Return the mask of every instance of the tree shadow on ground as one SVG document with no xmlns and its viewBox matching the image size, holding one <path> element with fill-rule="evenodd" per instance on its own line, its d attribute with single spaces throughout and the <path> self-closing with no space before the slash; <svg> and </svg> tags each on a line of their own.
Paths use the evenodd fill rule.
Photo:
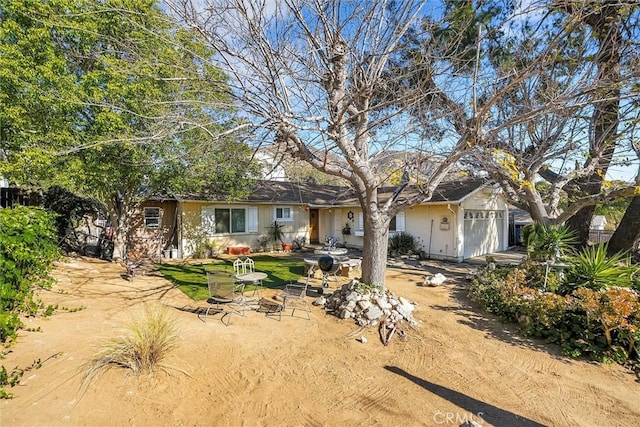
<svg viewBox="0 0 640 427">
<path fill-rule="evenodd" d="M 523 336 L 520 332 L 517 324 L 502 322 L 499 317 L 486 313 L 474 302 L 468 296 L 470 281 L 470 276 L 479 265 L 475 265 L 464 263 L 451 263 L 444 261 L 420 261 L 419 260 L 405 260 L 390 267 L 392 269 L 397 268 L 404 275 L 416 278 L 416 285 L 421 287 L 424 276 L 442 273 L 447 279 L 443 286 L 449 289 L 452 301 L 452 305 L 429 305 L 436 310 L 451 312 L 461 317 L 459 323 L 483 332 L 491 337 L 515 346 L 521 346 L 544 352 L 558 360 L 567 363 L 572 363 L 573 359 L 563 356 L 559 346 L 546 342 L 541 339 L 530 338 Z"/>
<path fill-rule="evenodd" d="M 572 359 L 562 355 L 560 347 L 555 344 L 549 343 L 541 339 L 526 337 L 521 333 L 517 324 L 508 322 L 504 322 L 498 317 L 485 312 L 473 301 L 468 297 L 469 281 L 465 279 L 466 280 L 447 285 L 451 290 L 451 298 L 455 303 L 449 306 L 435 305 L 430 306 L 436 310 L 453 312 L 463 318 L 457 321 L 461 324 L 483 332 L 488 336 L 507 343 L 514 346 L 520 346 L 544 352 L 548 354 L 552 357 L 565 363 L 573 363 Z"/>
<path fill-rule="evenodd" d="M 483 420 L 493 425 L 500 426 L 537 427 L 544 425 L 535 421 L 471 397 L 467 395 L 443 386 L 436 384 L 415 376 L 398 367 L 386 365 L 384 369 L 401 376 L 413 382 L 428 391 L 442 398 L 463 409 L 466 412 L 459 414 L 440 413 L 443 422 L 449 419 L 451 414 L 459 421 L 468 421 L 472 420 L 484 424 Z M 438 423 L 438 413 L 434 412 L 434 421 Z"/>
</svg>

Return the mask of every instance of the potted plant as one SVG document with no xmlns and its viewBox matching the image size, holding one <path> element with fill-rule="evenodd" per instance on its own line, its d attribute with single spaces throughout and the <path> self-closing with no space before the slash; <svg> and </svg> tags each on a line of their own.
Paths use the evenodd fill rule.
<svg viewBox="0 0 640 427">
<path fill-rule="evenodd" d="M 349 235 L 351 234 L 351 230 L 350 225 L 349 223 L 346 223 L 342 230 L 342 234 L 345 235 Z"/>
<path fill-rule="evenodd" d="M 291 243 L 285 243 L 284 240 L 285 235 L 284 230 L 284 226 L 277 221 L 274 221 L 272 225 L 270 226 L 269 231 L 269 236 L 274 243 L 280 242 L 283 250 L 288 250 L 284 248 L 287 244 L 290 251 L 291 249 Z"/>
</svg>

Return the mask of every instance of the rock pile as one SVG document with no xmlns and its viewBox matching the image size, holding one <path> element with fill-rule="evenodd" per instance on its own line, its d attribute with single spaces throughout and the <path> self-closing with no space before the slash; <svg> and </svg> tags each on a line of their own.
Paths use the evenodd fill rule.
<svg viewBox="0 0 640 427">
<path fill-rule="evenodd" d="M 357 324 L 362 327 L 384 325 L 388 328 L 394 328 L 397 323 L 406 321 L 413 325 L 417 323 L 413 317 L 414 305 L 405 298 L 397 296 L 388 290 L 383 291 L 377 287 L 363 284 L 354 279 L 321 301 L 315 301 L 315 305 L 324 305 L 325 310 L 342 319 L 354 319 Z"/>
</svg>

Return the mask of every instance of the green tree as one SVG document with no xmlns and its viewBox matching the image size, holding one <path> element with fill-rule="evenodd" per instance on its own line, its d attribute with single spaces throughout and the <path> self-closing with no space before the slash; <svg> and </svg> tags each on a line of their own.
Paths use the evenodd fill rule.
<svg viewBox="0 0 640 427">
<path fill-rule="evenodd" d="M 230 130 L 246 126 L 235 119 L 225 75 L 210 64 L 209 59 L 213 54 L 198 33 L 181 27 L 161 10 L 154 0 L 108 0 L 101 2 L 86 0 L 0 1 L 2 24 L 0 31 L 1 67 L 13 72 L 0 74 L 4 104 L 0 105 L 0 147 L 5 158 L 0 164 L 0 172 L 16 183 L 45 186 L 57 184 L 83 195 L 98 198 L 107 208 L 111 222 L 116 230 L 115 257 L 122 255 L 130 218 L 140 200 L 157 191 L 204 191 L 208 188 L 228 191 L 231 197 L 251 183 L 255 169 L 251 163 L 251 151 L 236 137 L 229 137 Z"/>
<path fill-rule="evenodd" d="M 485 169 L 501 184 L 512 204 L 527 210 L 535 221 L 543 223 L 563 223 L 579 212 L 580 231 L 573 227 L 580 241 L 584 241 L 595 205 L 634 195 L 634 184 L 606 180 L 607 168 L 618 166 L 636 157 L 631 147 L 634 137 L 632 129 L 637 120 L 637 62 L 638 8 L 635 3 L 607 2 L 605 7 L 601 2 L 547 1 L 533 2 L 518 7 L 516 20 L 509 16 L 510 10 L 501 6 L 502 2 L 446 1 L 446 19 L 436 27 L 446 33 L 461 26 L 467 29 L 463 36 L 436 39 L 438 49 L 452 54 L 451 62 L 461 74 L 468 77 L 473 94 L 468 103 L 476 112 L 470 125 L 484 127 L 484 142 L 476 144 L 473 161 L 478 168 Z M 453 51 L 447 43 L 451 40 L 459 44 Z M 542 188 L 538 183 L 541 177 L 549 184 Z"/>
</svg>

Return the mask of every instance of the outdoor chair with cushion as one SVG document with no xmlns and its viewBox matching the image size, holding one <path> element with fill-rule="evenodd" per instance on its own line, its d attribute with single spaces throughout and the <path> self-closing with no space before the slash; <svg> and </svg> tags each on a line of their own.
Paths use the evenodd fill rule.
<svg viewBox="0 0 640 427">
<path fill-rule="evenodd" d="M 247 307 L 247 302 L 243 295 L 243 285 L 236 282 L 233 275 L 223 271 L 206 271 L 209 294 L 207 301 L 209 306 L 206 310 L 204 320 L 200 317 L 202 312 L 198 312 L 198 318 L 205 321 L 210 311 L 214 311 L 217 313 L 222 313 L 221 321 L 228 326 L 230 321 L 230 315 L 235 314 L 243 316 Z M 227 318 L 227 322 L 225 323 L 225 318 Z"/>
</svg>

